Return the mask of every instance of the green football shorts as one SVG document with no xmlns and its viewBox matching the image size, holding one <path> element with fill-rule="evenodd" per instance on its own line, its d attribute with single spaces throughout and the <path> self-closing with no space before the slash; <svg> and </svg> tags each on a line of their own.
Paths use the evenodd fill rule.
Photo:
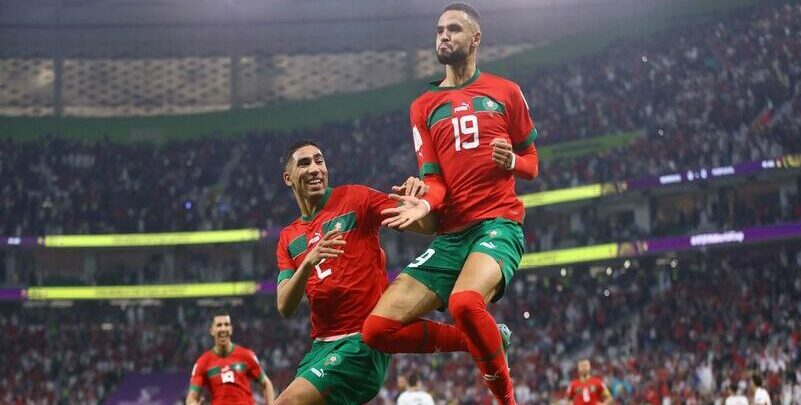
<svg viewBox="0 0 801 405">
<path fill-rule="evenodd" d="M 519 265 L 524 249 L 524 239 L 521 226 L 516 222 L 501 218 L 496 218 L 480 222 L 458 233 L 440 235 L 433 240 L 426 251 L 406 267 L 403 272 L 424 284 L 438 296 L 447 308 L 450 294 L 469 254 L 473 252 L 479 252 L 487 254 L 500 264 L 502 275 L 502 288 L 491 301 L 496 301 L 502 297 L 506 286 L 509 284 Z"/>
<path fill-rule="evenodd" d="M 363 342 L 361 333 L 330 342 L 315 341 L 310 350 L 300 363 L 296 375 L 309 381 L 325 398 L 328 404 L 365 404 L 376 396 L 384 382 L 390 359 L 390 355 L 371 348 Z"/>
</svg>

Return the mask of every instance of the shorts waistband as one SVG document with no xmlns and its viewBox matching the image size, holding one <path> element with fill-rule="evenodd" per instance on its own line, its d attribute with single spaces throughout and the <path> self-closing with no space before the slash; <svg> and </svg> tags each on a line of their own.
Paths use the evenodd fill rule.
<svg viewBox="0 0 801 405">
<path fill-rule="evenodd" d="M 354 332 L 350 333 L 337 335 L 332 336 L 320 337 L 314 339 L 315 342 L 331 342 L 339 340 L 348 337 L 354 336 L 360 334 L 360 332 Z"/>
</svg>

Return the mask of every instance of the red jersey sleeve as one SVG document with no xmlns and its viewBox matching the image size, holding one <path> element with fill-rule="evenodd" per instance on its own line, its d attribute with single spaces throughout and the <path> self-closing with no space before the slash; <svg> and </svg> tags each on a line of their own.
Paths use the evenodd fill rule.
<svg viewBox="0 0 801 405">
<path fill-rule="evenodd" d="M 509 133 L 512 143 L 515 152 L 520 153 L 527 150 L 537 137 L 537 133 L 535 125 L 531 117 L 528 104 L 519 86 L 514 85 L 513 89 L 509 102 L 509 111 L 507 112 L 509 119 Z"/>
<path fill-rule="evenodd" d="M 386 194 L 369 187 L 360 187 L 359 200 L 363 203 L 362 210 L 363 208 L 362 218 L 365 218 L 366 224 L 371 227 L 379 227 L 383 218 L 381 211 L 388 208 L 392 208 L 398 206 L 397 201 L 393 200 Z"/>
<path fill-rule="evenodd" d="M 432 211 L 440 208 L 444 200 L 446 189 L 441 176 L 441 169 L 439 159 L 423 113 L 417 105 L 413 103 L 410 113 L 414 146 L 420 176 L 431 189 L 423 199 L 428 202 Z"/>
<path fill-rule="evenodd" d="M 197 360 L 192 369 L 190 379 L 190 390 L 199 391 L 205 386 L 207 385 L 205 369 L 205 357 L 202 357 Z"/>
<path fill-rule="evenodd" d="M 261 381 L 264 377 L 264 373 L 259 363 L 258 358 L 254 352 L 249 350 L 248 352 L 247 369 L 248 375 L 252 380 Z"/>
<path fill-rule="evenodd" d="M 568 399 L 572 399 L 574 392 L 574 387 L 573 382 L 570 382 L 566 391 L 566 396 Z"/>
<path fill-rule="evenodd" d="M 289 254 L 286 233 L 282 232 L 279 238 L 276 248 L 276 255 L 279 273 L 278 274 L 276 285 L 280 284 L 283 280 L 291 278 L 296 269 Z"/>
</svg>

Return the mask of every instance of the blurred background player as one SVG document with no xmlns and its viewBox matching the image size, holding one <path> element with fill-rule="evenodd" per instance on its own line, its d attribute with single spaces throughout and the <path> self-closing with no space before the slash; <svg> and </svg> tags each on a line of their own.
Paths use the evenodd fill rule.
<svg viewBox="0 0 801 405">
<path fill-rule="evenodd" d="M 277 308 L 285 319 L 293 315 L 305 293 L 310 305 L 313 345 L 300 364 L 295 379 L 278 398 L 278 404 L 363 404 L 375 397 L 384 381 L 390 357 L 364 344 L 360 332 L 365 319 L 387 286 L 386 259 L 378 237 L 382 210 L 398 204 L 387 195 L 362 185 L 346 185 L 329 189 L 328 171 L 322 152 L 314 142 L 304 140 L 291 145 L 284 154 L 284 182 L 293 192 L 301 213 L 300 217 L 281 231 L 276 253 L 279 269 L 277 288 Z M 427 231 L 432 233 L 435 228 L 432 224 Z M 422 225 L 413 229 L 423 231 Z"/>
<path fill-rule="evenodd" d="M 771 399 L 769 393 L 763 386 L 762 376 L 755 372 L 752 376 L 752 382 L 754 389 L 753 405 L 771 405 Z"/>
<path fill-rule="evenodd" d="M 725 400 L 724 405 L 749 405 L 748 398 L 740 393 L 738 389 L 738 384 L 736 380 L 730 382 L 729 389 L 730 391 L 729 395 Z"/>
<path fill-rule="evenodd" d="M 405 351 L 409 344 L 425 340 L 425 334 L 410 321 L 434 309 L 447 306 L 458 329 L 463 332 L 468 350 L 481 371 L 482 376 L 495 397 L 502 404 L 515 404 L 512 382 L 505 357 L 504 328 L 498 328 L 485 304 L 500 299 L 515 273 L 523 253 L 524 240 L 521 227 L 525 209 L 515 194 L 515 176 L 532 181 L 538 174 L 538 158 L 533 142 L 537 135 L 527 104 L 518 85 L 500 77 L 480 72 L 476 66 L 477 52 L 482 39 L 480 16 L 476 9 L 464 3 L 453 3 L 445 7 L 437 23 L 436 48 L 438 61 L 446 67 L 444 80 L 432 83 L 428 91 L 413 102 L 410 111 L 413 138 L 420 176 L 429 188 L 422 201 L 407 199 L 402 206 L 384 212 L 391 216 L 382 223 L 401 230 L 433 211 L 442 218 L 440 233 L 425 252 L 406 267 L 384 296 L 364 325 L 367 342 L 387 352 Z M 404 187 L 406 196 L 420 196 L 416 187 Z M 454 343 L 444 339 L 434 346 L 448 346 Z"/>
<path fill-rule="evenodd" d="M 407 380 L 405 389 L 398 398 L 396 404 L 399 405 L 434 405 L 434 401 L 431 395 L 421 387 L 418 373 L 411 373 Z"/>
<path fill-rule="evenodd" d="M 202 355 L 196 362 L 192 370 L 189 390 L 186 400 L 187 405 L 200 405 L 200 391 L 204 386 L 211 393 L 211 405 L 248 404 L 254 404 L 250 386 L 252 380 L 258 381 L 262 388 L 262 393 L 266 404 L 270 405 L 274 404 L 274 391 L 272 383 L 260 367 L 257 356 L 250 349 L 234 344 L 231 340 L 233 330 L 229 313 L 220 312 L 214 315 L 209 331 L 215 342 L 214 347 Z"/>
<path fill-rule="evenodd" d="M 606 405 L 612 402 L 611 394 L 601 378 L 595 376 L 591 376 L 591 365 L 589 359 L 584 359 L 577 362 L 578 378 L 572 381 L 567 390 L 567 397 L 575 405 L 583 405 L 592 404 L 590 405 L 602 404 Z"/>
</svg>

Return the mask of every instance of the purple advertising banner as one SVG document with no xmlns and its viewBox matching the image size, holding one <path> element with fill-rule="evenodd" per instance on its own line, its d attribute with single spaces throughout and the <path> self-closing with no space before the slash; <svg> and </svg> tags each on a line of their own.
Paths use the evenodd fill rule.
<svg viewBox="0 0 801 405">
<path fill-rule="evenodd" d="M 24 295 L 24 290 L 19 288 L 0 288 L 0 301 L 18 301 L 23 299 Z"/>
<path fill-rule="evenodd" d="M 11 246 L 29 248 L 40 246 L 42 245 L 41 238 L 37 237 L 0 237 L 0 246 Z"/>
<path fill-rule="evenodd" d="M 636 242 L 636 246 L 629 251 L 630 255 L 685 250 L 726 244 L 751 243 L 775 240 L 796 237 L 801 237 L 801 223 L 791 223 L 749 228 L 737 230 L 699 234 L 688 236 L 682 236 L 651 239 Z"/>
<path fill-rule="evenodd" d="M 746 175 L 778 169 L 793 168 L 799 167 L 799 162 L 801 155 L 789 155 L 781 157 L 757 161 L 746 162 L 734 165 L 695 169 L 657 176 L 648 176 L 632 180 L 625 181 L 628 190 L 644 189 L 669 185 L 681 184 L 700 181 L 712 180 L 725 177 Z"/>
<path fill-rule="evenodd" d="M 189 376 L 188 372 L 132 374 L 126 376 L 104 403 L 106 405 L 173 405 L 180 401 L 184 396 L 188 387 Z"/>
</svg>

